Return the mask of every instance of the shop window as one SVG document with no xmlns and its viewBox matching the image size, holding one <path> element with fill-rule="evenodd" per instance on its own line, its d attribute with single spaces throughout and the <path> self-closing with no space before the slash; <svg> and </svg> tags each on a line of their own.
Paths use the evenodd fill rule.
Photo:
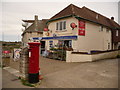
<svg viewBox="0 0 120 90">
<path fill-rule="evenodd" d="M 59 21 L 61 22 L 57 22 L 56 25 L 56 30 L 57 30 L 61 31 L 66 29 L 66 21 Z"/>
<path fill-rule="evenodd" d="M 49 41 L 49 46 L 50 48 L 53 47 L 53 41 Z"/>
<path fill-rule="evenodd" d="M 60 47 L 72 48 L 72 40 L 59 40 L 58 44 L 59 44 Z"/>
</svg>

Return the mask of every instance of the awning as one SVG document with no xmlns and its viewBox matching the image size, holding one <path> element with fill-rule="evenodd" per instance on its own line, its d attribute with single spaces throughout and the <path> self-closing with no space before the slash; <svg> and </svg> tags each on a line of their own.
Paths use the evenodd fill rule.
<svg viewBox="0 0 120 90">
<path fill-rule="evenodd" d="M 58 40 L 69 39 L 77 39 L 78 36 L 74 35 L 75 36 L 61 36 L 49 37 L 35 37 L 31 39 L 36 40 L 42 40 L 40 39 L 45 40 L 54 39 Z"/>
</svg>

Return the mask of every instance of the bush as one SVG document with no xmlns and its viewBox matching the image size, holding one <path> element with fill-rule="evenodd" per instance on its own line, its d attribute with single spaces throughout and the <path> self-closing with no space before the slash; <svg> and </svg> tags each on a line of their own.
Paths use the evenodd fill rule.
<svg viewBox="0 0 120 90">
<path fill-rule="evenodd" d="M 117 58 L 120 58 L 120 55 L 117 55 Z"/>
</svg>

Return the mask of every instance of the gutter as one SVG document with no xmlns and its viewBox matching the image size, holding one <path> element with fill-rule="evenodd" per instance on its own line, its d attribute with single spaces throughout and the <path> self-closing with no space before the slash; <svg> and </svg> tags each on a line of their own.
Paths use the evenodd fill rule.
<svg viewBox="0 0 120 90">
<path fill-rule="evenodd" d="M 55 19 L 51 19 L 46 22 L 47 25 L 48 23 L 53 21 L 62 19 L 74 16 L 72 15 L 68 15 L 66 16 L 60 17 Z"/>
<path fill-rule="evenodd" d="M 46 25 L 50 22 L 62 19 L 70 17 L 74 17 L 79 20 L 81 19 L 84 20 L 98 24 L 112 29 L 116 29 L 120 30 L 120 28 L 114 27 L 110 27 L 102 24 L 95 21 L 94 21 L 80 17 L 76 15 L 68 15 L 66 16 L 60 17 L 55 19 L 51 19 L 46 22 Z"/>
<path fill-rule="evenodd" d="M 110 27 L 102 24 L 95 21 L 94 21 L 87 19 L 79 17 L 75 15 L 74 16 L 75 18 L 79 20 L 81 19 L 84 20 L 95 23 L 96 24 L 98 24 L 112 29 L 116 29 L 116 27 Z"/>
</svg>

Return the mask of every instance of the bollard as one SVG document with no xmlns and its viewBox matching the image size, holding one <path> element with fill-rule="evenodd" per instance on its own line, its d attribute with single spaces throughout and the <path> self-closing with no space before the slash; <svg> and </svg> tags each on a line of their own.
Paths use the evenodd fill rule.
<svg viewBox="0 0 120 90">
<path fill-rule="evenodd" d="M 32 42 L 28 43 L 29 45 L 29 63 L 28 76 L 28 82 L 31 83 L 35 83 L 39 82 L 39 72 L 40 68 L 39 67 L 39 49 L 40 43 L 36 42 Z"/>
</svg>

